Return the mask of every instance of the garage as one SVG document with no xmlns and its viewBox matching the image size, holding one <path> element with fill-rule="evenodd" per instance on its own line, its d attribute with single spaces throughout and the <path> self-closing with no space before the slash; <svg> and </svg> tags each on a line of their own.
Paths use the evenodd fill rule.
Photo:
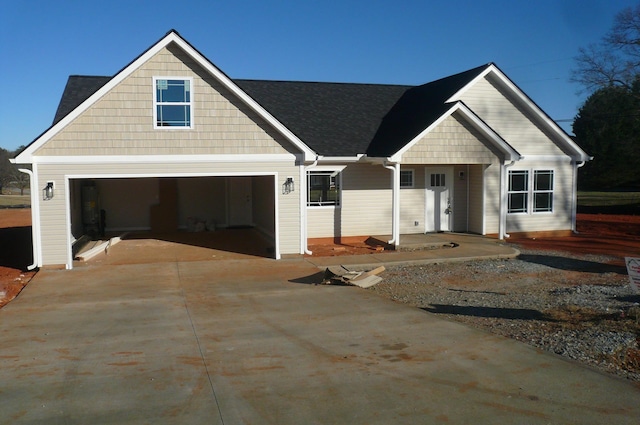
<svg viewBox="0 0 640 425">
<path fill-rule="evenodd" d="M 227 175 L 183 176 L 107 177 L 72 177 L 68 179 L 69 195 L 69 213 L 72 250 L 75 254 L 86 240 L 107 239 L 111 237 L 124 235 L 122 239 L 137 240 L 148 239 L 273 258 L 277 258 L 276 204 L 274 175 Z M 145 249 L 153 249 L 154 244 L 147 244 Z"/>
</svg>

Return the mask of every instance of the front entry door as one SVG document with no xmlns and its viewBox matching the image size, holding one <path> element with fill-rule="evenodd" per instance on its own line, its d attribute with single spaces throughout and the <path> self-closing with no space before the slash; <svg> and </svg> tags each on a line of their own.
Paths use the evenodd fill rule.
<svg viewBox="0 0 640 425">
<path fill-rule="evenodd" d="M 228 177 L 228 191 L 227 195 L 228 203 L 228 222 L 231 227 L 242 227 L 252 225 L 253 218 L 252 215 L 252 181 L 251 177 Z"/>
<path fill-rule="evenodd" d="M 453 171 L 451 167 L 427 167 L 426 170 L 425 216 L 425 232 L 451 231 L 452 226 L 453 208 L 453 191 L 452 187 L 453 179 Z"/>
</svg>

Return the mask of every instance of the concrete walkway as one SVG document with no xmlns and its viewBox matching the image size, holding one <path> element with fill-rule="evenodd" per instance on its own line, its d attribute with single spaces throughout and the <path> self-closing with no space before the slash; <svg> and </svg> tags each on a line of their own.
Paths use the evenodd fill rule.
<svg viewBox="0 0 640 425">
<path fill-rule="evenodd" d="M 640 390 L 637 385 L 603 374 L 513 341 L 476 330 L 379 297 L 371 292 L 353 286 L 315 286 L 320 270 L 301 258 L 277 261 L 265 259 L 117 265 L 89 265 L 71 270 L 42 270 L 15 301 L 0 310 L 0 423 L 17 424 L 414 424 L 418 423 L 529 424 L 636 424 L 640 414 Z"/>
</svg>

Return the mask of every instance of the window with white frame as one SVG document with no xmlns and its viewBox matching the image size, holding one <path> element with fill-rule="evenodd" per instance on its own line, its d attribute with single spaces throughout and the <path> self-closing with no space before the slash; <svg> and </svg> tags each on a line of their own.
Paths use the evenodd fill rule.
<svg viewBox="0 0 640 425">
<path fill-rule="evenodd" d="M 535 170 L 534 173 L 533 202 L 533 212 L 553 212 L 553 170 Z"/>
<path fill-rule="evenodd" d="M 403 188 L 413 188 L 414 186 L 414 170 L 410 169 L 408 170 L 400 170 L 400 187 Z"/>
<path fill-rule="evenodd" d="M 179 78 L 154 78 L 154 126 L 157 128 L 192 128 L 192 78 Z"/>
<path fill-rule="evenodd" d="M 530 181 L 530 170 L 510 170 L 508 184 L 508 213 L 517 214 L 515 213 L 544 212 L 553 212 L 553 170 L 533 170 L 533 185 Z"/>
<path fill-rule="evenodd" d="M 307 179 L 308 184 L 307 203 L 308 206 L 340 206 L 340 170 L 313 170 L 308 172 Z"/>
</svg>

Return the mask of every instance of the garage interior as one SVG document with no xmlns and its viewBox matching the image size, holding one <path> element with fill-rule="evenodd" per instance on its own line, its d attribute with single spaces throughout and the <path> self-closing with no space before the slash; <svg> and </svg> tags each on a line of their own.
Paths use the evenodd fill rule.
<svg viewBox="0 0 640 425">
<path fill-rule="evenodd" d="M 69 183 L 71 230 L 74 242 L 73 250 L 74 254 L 83 250 L 87 242 L 119 236 L 126 242 L 119 250 L 136 248 L 127 255 L 139 256 L 158 255 L 171 244 L 180 244 L 171 251 L 173 256 L 184 256 L 197 258 L 175 258 L 182 261 L 225 256 L 207 251 L 212 250 L 271 258 L 275 258 L 275 219 L 274 176 L 200 176 L 196 177 L 151 177 L 71 179 Z M 190 246 L 201 249 L 186 249 Z"/>
</svg>

